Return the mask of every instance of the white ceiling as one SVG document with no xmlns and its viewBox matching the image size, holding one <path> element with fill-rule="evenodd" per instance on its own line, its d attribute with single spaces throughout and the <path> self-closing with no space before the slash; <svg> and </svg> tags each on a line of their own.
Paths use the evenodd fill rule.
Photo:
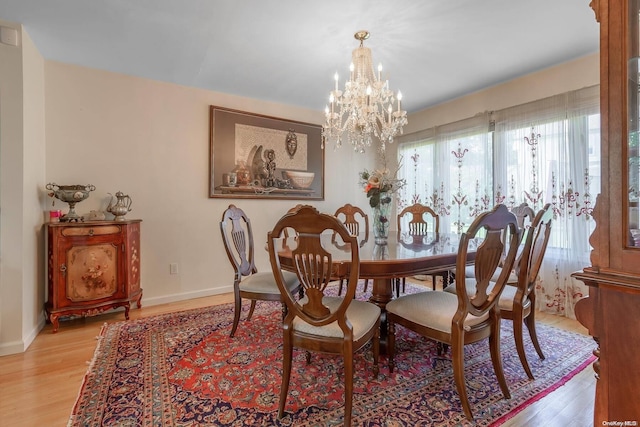
<svg viewBox="0 0 640 427">
<path fill-rule="evenodd" d="M 324 110 L 335 71 L 346 77 L 352 51 L 359 44 L 352 36 L 358 30 L 368 30 L 372 35 L 364 45 L 372 49 L 374 65 L 382 63 L 392 90 L 402 90 L 404 107 L 411 112 L 497 84 L 528 73 L 596 52 L 599 46 L 599 27 L 587 0 L 306 0 L 0 0 L 0 20 L 22 23 L 43 56 L 47 59 L 318 110 Z"/>
</svg>

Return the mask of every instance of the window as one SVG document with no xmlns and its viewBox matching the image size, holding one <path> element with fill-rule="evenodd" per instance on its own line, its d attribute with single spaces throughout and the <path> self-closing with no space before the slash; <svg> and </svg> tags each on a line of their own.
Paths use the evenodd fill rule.
<svg viewBox="0 0 640 427">
<path fill-rule="evenodd" d="M 587 292 L 584 284 L 571 278 L 571 273 L 589 264 L 590 247 L 588 240 L 595 226 L 592 215 L 595 198 L 600 190 L 600 142 L 599 85 L 487 114 L 482 114 L 470 119 L 424 131 L 418 138 L 407 135 L 400 142 L 398 153 L 403 162 L 399 175 L 408 181 L 399 202 L 406 205 L 417 201 L 429 205 L 440 215 L 441 232 L 463 232 L 478 214 L 501 202 L 511 208 L 525 201 L 536 211 L 550 202 L 555 213 L 551 237 L 542 271 L 539 291 L 542 296 L 537 301 L 538 308 L 573 317 L 573 304 Z"/>
</svg>

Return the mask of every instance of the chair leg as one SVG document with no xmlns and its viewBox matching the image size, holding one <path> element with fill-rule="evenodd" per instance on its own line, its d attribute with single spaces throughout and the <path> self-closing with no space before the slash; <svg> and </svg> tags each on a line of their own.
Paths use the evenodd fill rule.
<svg viewBox="0 0 640 427">
<path fill-rule="evenodd" d="M 436 275 L 432 275 L 432 285 L 434 292 L 436 289 L 436 284 L 437 280 L 436 279 Z M 444 281 L 443 283 L 443 290 L 444 288 Z"/>
<path fill-rule="evenodd" d="M 446 272 L 442 273 L 443 283 L 443 289 L 447 287 L 450 283 L 452 283 L 451 277 L 451 273 L 448 271 L 444 271 Z"/>
<path fill-rule="evenodd" d="M 373 348 L 374 374 L 374 378 L 378 379 L 379 373 L 379 355 L 380 333 L 380 328 L 378 324 L 374 335 L 372 347 Z"/>
<path fill-rule="evenodd" d="M 241 307 L 241 298 L 237 295 L 234 302 L 234 318 L 232 328 L 230 335 L 233 338 L 238 326 L 239 321 L 240 317 Z"/>
<path fill-rule="evenodd" d="M 513 324 L 514 338 L 518 355 L 520 359 L 522 365 L 527 375 L 531 380 L 535 379 L 533 375 L 529 365 L 526 357 L 526 353 L 524 348 L 523 335 L 523 322 L 519 320 L 519 316 L 515 315 L 514 316 Z"/>
<path fill-rule="evenodd" d="M 352 342 L 347 342 L 345 346 L 344 355 L 345 396 L 344 426 L 351 426 L 353 390 L 353 353 Z"/>
<path fill-rule="evenodd" d="M 464 413 L 468 420 L 473 421 L 473 417 L 470 406 L 466 389 L 466 385 L 464 375 L 464 341 L 463 332 L 459 331 L 453 333 L 452 336 L 451 349 L 454 378 L 457 389 Z"/>
<path fill-rule="evenodd" d="M 406 278 L 402 278 L 402 292 L 405 293 L 406 293 Z"/>
<path fill-rule="evenodd" d="M 392 321 L 387 320 L 388 329 L 387 340 L 388 365 L 390 373 L 392 373 L 394 369 L 395 365 L 394 361 L 395 353 L 395 325 Z"/>
<path fill-rule="evenodd" d="M 368 284 L 369 280 L 367 279 L 366 279 L 364 281 L 364 286 L 363 291 L 366 292 L 367 292 L 368 288 Z"/>
<path fill-rule="evenodd" d="M 438 341 L 439 342 L 436 342 L 437 355 L 440 356 L 444 355 L 448 351 L 449 345 Z"/>
<path fill-rule="evenodd" d="M 344 279 L 340 279 L 339 284 L 338 296 L 341 296 L 343 288 L 344 283 Z"/>
<path fill-rule="evenodd" d="M 251 303 L 249 312 L 247 317 L 247 321 L 249 321 L 251 318 L 253 314 L 256 304 L 256 300 L 251 300 Z"/>
<path fill-rule="evenodd" d="M 284 411 L 287 399 L 289 383 L 290 383 L 290 379 L 292 364 L 293 347 L 288 336 L 288 332 L 284 331 L 285 335 L 283 349 L 283 368 L 281 389 L 280 396 L 278 416 L 281 419 L 284 415 Z"/>
<path fill-rule="evenodd" d="M 406 279 L 404 278 L 395 278 L 397 279 L 393 279 L 395 283 L 396 293 L 396 297 L 400 297 L 400 290 L 402 286 L 402 292 L 405 293 L 406 291 Z"/>
<path fill-rule="evenodd" d="M 492 331 L 489 340 L 490 352 L 494 370 L 505 399 L 510 399 L 511 395 L 504 375 L 500 350 L 500 318 L 498 314 L 494 318 L 492 326 L 491 325 Z"/>
<path fill-rule="evenodd" d="M 532 311 L 528 317 L 524 319 L 525 324 L 527 327 L 531 340 L 538 355 L 541 360 L 545 360 L 545 357 L 540 346 L 537 336 L 535 325 L 535 321 L 534 316 Z"/>
</svg>

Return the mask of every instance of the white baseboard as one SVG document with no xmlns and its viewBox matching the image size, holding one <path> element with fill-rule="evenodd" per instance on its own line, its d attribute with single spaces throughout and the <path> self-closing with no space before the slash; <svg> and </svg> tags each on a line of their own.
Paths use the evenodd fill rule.
<svg viewBox="0 0 640 427">
<path fill-rule="evenodd" d="M 9 342 L 5 342 L 0 344 L 0 356 L 15 354 L 24 352 L 31 344 L 35 339 L 40 331 L 44 328 L 45 324 L 45 320 L 44 315 L 40 315 L 38 320 L 38 324 L 33 328 L 29 334 L 25 336 L 23 340 L 18 340 Z"/>
<path fill-rule="evenodd" d="M 143 293 L 142 306 L 152 306 L 198 298 L 211 296 L 226 293 L 233 292 L 233 286 L 225 286 L 221 287 L 213 288 L 198 291 L 179 293 L 148 298 L 145 298 Z M 44 328 L 46 319 L 41 315 L 35 328 L 22 340 L 0 343 L 0 356 L 15 354 L 24 352 L 31 344 L 35 339 L 40 331 Z M 124 308 L 121 307 L 115 310 L 124 311 Z M 132 308 L 136 308 L 134 303 Z"/>
<path fill-rule="evenodd" d="M 152 306 L 187 300 L 233 292 L 233 286 L 222 286 L 224 287 L 212 288 L 203 290 L 188 292 L 174 294 L 148 298 L 143 295 L 142 302 L 142 306 Z"/>
</svg>

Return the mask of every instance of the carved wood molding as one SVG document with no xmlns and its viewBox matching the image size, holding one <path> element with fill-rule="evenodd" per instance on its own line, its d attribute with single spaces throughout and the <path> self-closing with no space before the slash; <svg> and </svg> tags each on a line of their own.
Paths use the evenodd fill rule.
<svg viewBox="0 0 640 427">
<path fill-rule="evenodd" d="M 598 268 L 602 266 L 600 254 L 600 241 L 599 237 L 601 232 L 600 228 L 602 223 L 604 220 L 604 215 L 607 213 L 603 213 L 601 208 L 603 203 L 602 199 L 603 197 L 601 193 L 596 196 L 596 202 L 592 212 L 592 217 L 594 218 L 596 225 L 592 233 L 589 238 L 589 242 L 592 247 L 592 250 L 590 254 L 590 259 L 592 267 Z"/>
<path fill-rule="evenodd" d="M 593 10 L 595 14 L 596 21 L 599 22 L 600 22 L 599 6 L 600 2 L 599 0 L 591 0 L 589 4 L 589 5 Z"/>
</svg>

